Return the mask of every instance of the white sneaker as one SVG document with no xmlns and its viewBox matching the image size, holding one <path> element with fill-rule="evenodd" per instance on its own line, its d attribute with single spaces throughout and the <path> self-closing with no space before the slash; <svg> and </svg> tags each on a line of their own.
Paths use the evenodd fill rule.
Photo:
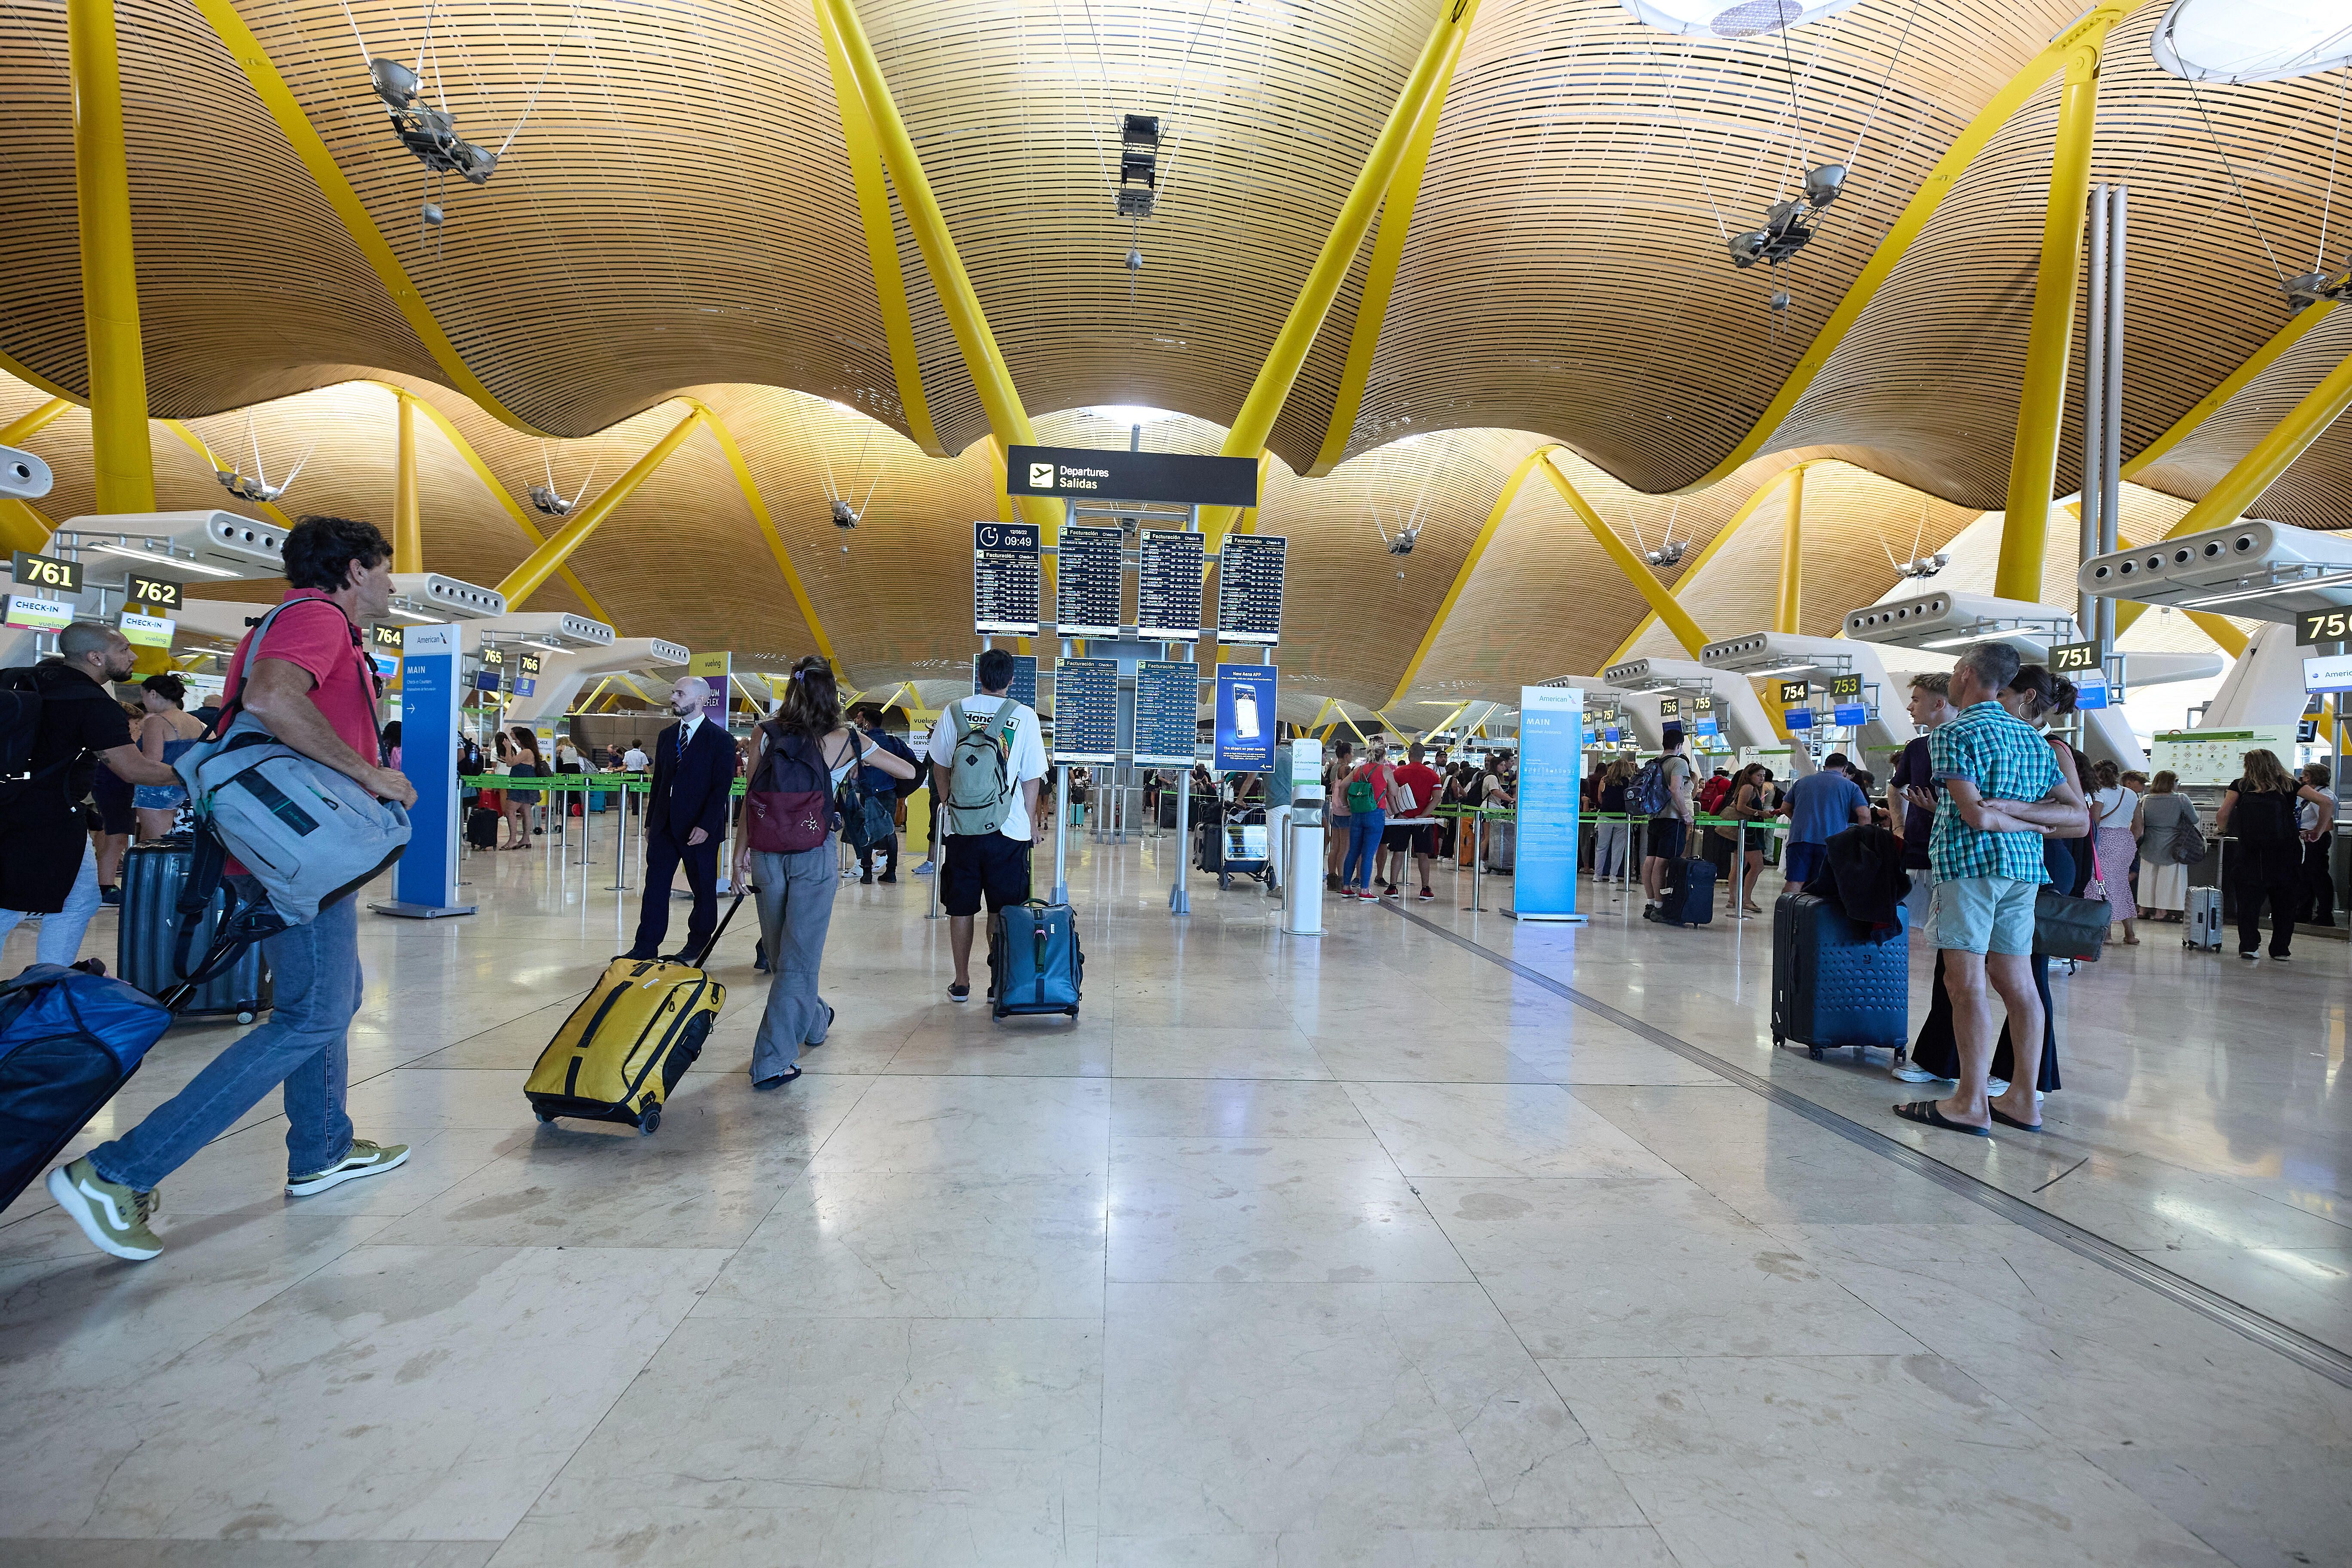
<svg viewBox="0 0 2352 1568">
<path fill-rule="evenodd" d="M 385 1173 L 404 1163 L 411 1152 L 408 1145 L 379 1145 L 364 1139 L 355 1139 L 349 1152 L 341 1160 L 319 1171 L 289 1178 L 286 1190 L 289 1196 L 312 1195 L 350 1180 Z"/>
<path fill-rule="evenodd" d="M 2010 1081 L 1991 1077 L 1988 1081 L 1988 1096 L 1996 1097 L 2005 1094 L 2010 1086 Z"/>
<path fill-rule="evenodd" d="M 1904 1060 L 1895 1062 L 1891 1068 L 1891 1076 L 1897 1081 L 1907 1083 L 1918 1083 L 1941 1081 L 1937 1076 Z"/>
</svg>

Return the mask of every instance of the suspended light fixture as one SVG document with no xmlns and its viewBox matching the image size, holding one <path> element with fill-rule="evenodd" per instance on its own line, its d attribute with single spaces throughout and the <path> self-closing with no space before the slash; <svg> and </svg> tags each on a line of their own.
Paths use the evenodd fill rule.
<svg viewBox="0 0 2352 1568">
<path fill-rule="evenodd" d="M 2239 84 L 2279 80 L 2329 72 L 2352 66 L 2352 15 L 2340 0 L 2175 0 L 2154 32 L 2151 47 L 2154 58 L 2168 72 L 2191 81 Z"/>
<path fill-rule="evenodd" d="M 1675 34 L 1737 39 L 1798 26 L 1851 10 L 1861 0 L 1619 0 L 1623 8 L 1646 25 Z"/>
</svg>

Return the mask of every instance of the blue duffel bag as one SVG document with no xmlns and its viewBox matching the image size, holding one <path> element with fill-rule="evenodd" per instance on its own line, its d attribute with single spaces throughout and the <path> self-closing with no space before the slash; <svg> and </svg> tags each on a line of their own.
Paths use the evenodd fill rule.
<svg viewBox="0 0 2352 1568">
<path fill-rule="evenodd" d="M 173 1015 L 162 1002 L 121 981 L 55 964 L 34 964 L 0 986 L 0 1207 L 4 1207 L 33 1182 L 128 1079 L 169 1026 Z"/>
<path fill-rule="evenodd" d="M 1033 901 L 999 910 L 992 921 L 990 957 L 993 1016 L 1060 1013 L 1075 1017 L 1078 1015 L 1084 962 L 1070 906 Z"/>
</svg>

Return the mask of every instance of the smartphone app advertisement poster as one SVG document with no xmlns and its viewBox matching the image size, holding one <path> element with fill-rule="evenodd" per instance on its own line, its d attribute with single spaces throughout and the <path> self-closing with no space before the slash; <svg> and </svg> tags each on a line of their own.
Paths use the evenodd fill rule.
<svg viewBox="0 0 2352 1568">
<path fill-rule="evenodd" d="M 1216 694 L 1214 765 L 1217 772 L 1270 772 L 1275 759 L 1275 720 L 1278 670 L 1272 665 L 1235 666 L 1218 666 Z"/>
</svg>

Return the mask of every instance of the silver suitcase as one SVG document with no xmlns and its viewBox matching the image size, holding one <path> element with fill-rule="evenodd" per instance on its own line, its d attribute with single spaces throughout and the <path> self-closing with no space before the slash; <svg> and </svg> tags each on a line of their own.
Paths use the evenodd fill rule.
<svg viewBox="0 0 2352 1568">
<path fill-rule="evenodd" d="M 2223 942 L 2222 902 L 2221 889 L 2211 886 L 2200 886 L 2187 889 L 2184 915 L 2184 947 L 2199 951 L 2220 951 Z"/>
</svg>

